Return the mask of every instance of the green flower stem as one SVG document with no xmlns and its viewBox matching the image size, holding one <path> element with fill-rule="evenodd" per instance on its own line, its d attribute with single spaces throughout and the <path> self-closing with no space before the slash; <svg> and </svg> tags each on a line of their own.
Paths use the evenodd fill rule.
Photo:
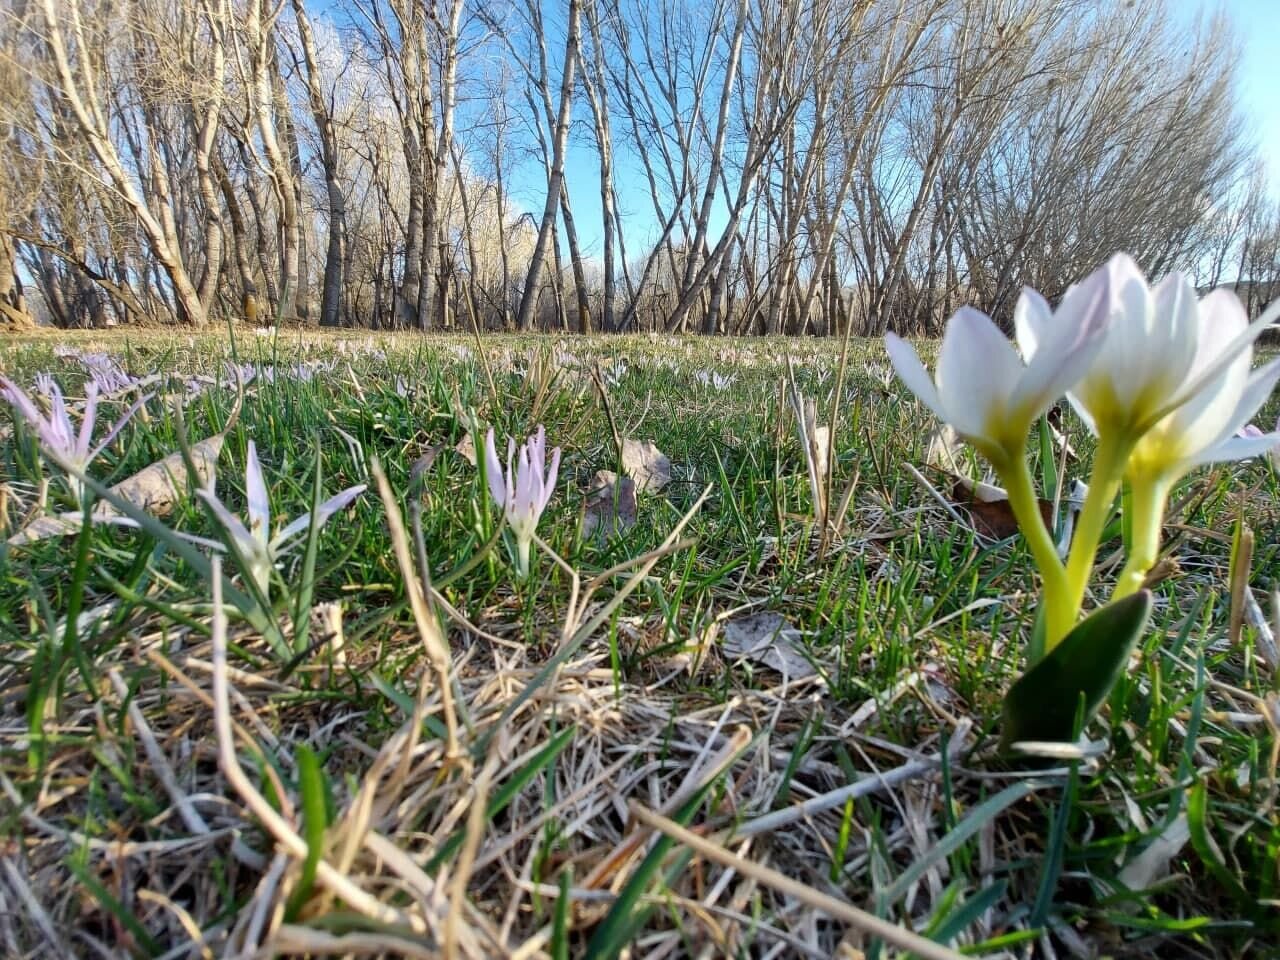
<svg viewBox="0 0 1280 960">
<path fill-rule="evenodd" d="M 1068 597 L 1066 573 L 1050 533 L 1044 522 L 1035 493 L 1029 465 L 1025 457 L 1011 457 L 1008 462 L 996 466 L 997 470 L 1006 489 L 1010 506 L 1041 573 L 1044 585 L 1044 602 L 1049 616 L 1071 616 L 1071 611 L 1062 612 L 1057 610 Z"/>
<path fill-rule="evenodd" d="M 531 538 L 517 537 L 517 572 L 521 580 L 527 579 L 529 575 L 530 565 Z"/>
<path fill-rule="evenodd" d="M 1160 474 L 1149 474 L 1139 478 L 1131 477 L 1132 528 L 1130 552 L 1111 597 L 1113 602 L 1137 592 L 1142 586 L 1146 576 L 1158 559 L 1164 512 L 1171 486 L 1168 478 Z"/>
<path fill-rule="evenodd" d="M 1122 480 L 1125 465 L 1134 442 L 1127 433 L 1104 432 L 1100 438 L 1089 482 L 1089 492 L 1076 525 L 1066 567 L 1066 600 L 1058 609 L 1049 611 L 1051 616 L 1046 625 L 1046 654 L 1071 631 L 1080 611 L 1103 531 Z"/>
</svg>

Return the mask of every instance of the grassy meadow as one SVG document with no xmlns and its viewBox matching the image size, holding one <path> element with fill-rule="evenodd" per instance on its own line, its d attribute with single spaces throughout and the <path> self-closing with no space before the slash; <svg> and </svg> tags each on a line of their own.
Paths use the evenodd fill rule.
<svg viewBox="0 0 1280 960">
<path fill-rule="evenodd" d="M 1173 495 L 1151 624 L 1129 669 L 1079 746 L 1054 758 L 1008 756 L 997 749 L 1002 695 L 1019 671 L 1035 611 L 1035 567 L 998 508 L 969 497 L 954 475 L 989 479 L 967 449 L 942 470 L 933 416 L 893 380 L 880 342 L 834 342 L 627 337 L 590 339 L 345 336 L 286 331 L 276 335 L 69 334 L 8 339 L 0 347 L 0 371 L 27 390 L 47 371 L 74 402 L 94 369 L 113 377 L 95 438 L 140 398 L 147 398 L 87 470 L 99 492 L 213 436 L 217 499 L 243 519 L 249 441 L 260 459 L 275 530 L 347 487 L 366 489 L 279 556 L 265 592 L 250 583 L 202 498 L 184 494 L 140 526 L 82 522 L 70 485 L 4 404 L 0 426 L 0 954 L 9 957 L 405 956 L 410 957 L 1262 957 L 1280 943 L 1280 740 L 1270 592 L 1280 578 L 1280 483 L 1269 461 L 1197 471 Z M 563 458 L 527 578 L 517 577 L 511 541 L 474 458 L 488 428 L 521 441 L 541 424 Z M 1036 456 L 1035 475 L 1055 517 L 1088 467 L 1089 439 L 1066 405 Z M 797 426 L 796 395 L 813 400 L 816 423 L 833 426 L 833 463 L 815 488 Z M 1104 547 L 1099 584 L 1119 571 L 1123 523 Z M 894 940 L 876 920 L 931 941 Z M 815 498 L 827 501 L 828 530 L 815 520 Z M 634 487 L 597 475 L 630 472 Z"/>
</svg>

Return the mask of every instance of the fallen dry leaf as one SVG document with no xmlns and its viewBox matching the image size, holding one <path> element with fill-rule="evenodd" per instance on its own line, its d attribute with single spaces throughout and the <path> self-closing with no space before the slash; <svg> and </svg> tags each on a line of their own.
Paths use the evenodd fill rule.
<svg viewBox="0 0 1280 960">
<path fill-rule="evenodd" d="M 1179 854 L 1190 838 L 1190 830 L 1186 814 L 1182 813 L 1166 826 L 1138 856 L 1124 866 L 1117 877 L 1130 891 L 1141 891 L 1149 888 L 1169 876 L 1171 860 Z"/>
<path fill-rule="evenodd" d="M 602 470 L 596 473 L 585 505 L 582 524 L 583 536 L 591 536 L 598 533 L 608 537 L 634 526 L 637 519 L 636 483 L 629 477 L 619 478 L 614 472 Z"/>
<path fill-rule="evenodd" d="M 426 473 L 430 470 L 439 454 L 444 448 L 445 444 L 436 444 L 426 448 L 424 452 L 415 460 L 410 469 L 411 482 L 416 485 Z"/>
<path fill-rule="evenodd" d="M 953 476 L 950 498 L 955 505 L 965 510 L 971 518 L 974 530 L 983 536 L 998 540 L 1012 537 L 1020 531 L 1011 506 L 1004 491 L 991 485 Z M 1050 500 L 1039 499 L 1038 503 L 1042 517 L 1047 527 L 1053 528 L 1053 504 Z"/>
<path fill-rule="evenodd" d="M 181 452 L 174 452 L 113 486 L 112 493 L 158 517 L 168 516 L 178 503 L 187 497 L 187 470 Z M 9 546 L 20 546 L 48 538 L 73 534 L 81 530 L 83 514 L 77 510 L 38 518 L 8 539 Z M 195 444 L 190 450 L 200 485 L 212 490 L 216 479 L 216 464 L 226 436 L 220 433 Z M 107 501 L 99 501 L 92 513 L 93 522 L 114 522 L 122 517 L 121 512 Z"/>
<path fill-rule="evenodd" d="M 623 471 L 634 480 L 637 488 L 641 492 L 657 492 L 670 482 L 672 466 L 668 457 L 660 451 L 652 441 L 640 442 L 629 438 L 623 440 L 621 462 Z"/>
<path fill-rule="evenodd" d="M 455 446 L 454 450 L 458 453 L 473 466 L 477 466 L 476 450 L 474 442 L 470 433 L 466 433 L 462 438 Z"/>
<path fill-rule="evenodd" d="M 816 669 L 804 653 L 798 642 L 800 632 L 778 613 L 766 611 L 724 622 L 722 626 L 721 650 L 728 659 L 751 659 L 779 672 L 788 680 L 802 679 L 815 675 Z"/>
</svg>

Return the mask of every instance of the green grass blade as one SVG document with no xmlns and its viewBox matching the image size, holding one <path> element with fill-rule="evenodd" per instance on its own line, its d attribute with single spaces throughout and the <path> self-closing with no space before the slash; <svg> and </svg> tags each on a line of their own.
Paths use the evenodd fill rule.
<svg viewBox="0 0 1280 960">
<path fill-rule="evenodd" d="M 324 773 L 318 758 L 309 747 L 300 744 L 295 751 L 299 789 L 302 801 L 304 836 L 307 846 L 307 853 L 302 866 L 300 877 L 286 908 L 286 918 L 292 922 L 309 897 L 314 885 L 318 865 L 324 853 L 326 831 L 328 826 L 327 792 Z"/>
<path fill-rule="evenodd" d="M 876 897 L 882 914 L 899 899 L 935 864 L 953 853 L 1000 813 L 1039 788 L 1038 784 L 1028 781 L 1021 781 L 1005 788 L 976 806 L 949 832 L 922 856 L 913 863 L 887 888 Z"/>
</svg>

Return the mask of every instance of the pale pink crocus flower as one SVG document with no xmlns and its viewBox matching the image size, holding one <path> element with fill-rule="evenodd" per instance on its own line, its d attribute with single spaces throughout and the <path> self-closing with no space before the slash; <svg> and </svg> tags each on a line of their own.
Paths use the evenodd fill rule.
<svg viewBox="0 0 1280 960">
<path fill-rule="evenodd" d="M 1270 443 L 1266 451 L 1271 462 L 1276 469 L 1280 471 L 1280 420 L 1278 420 L 1274 431 L 1268 434 L 1252 423 L 1248 424 L 1239 430 L 1236 436 L 1243 440 L 1254 442 L 1260 441 Z"/>
<path fill-rule="evenodd" d="M 269 597 L 270 576 L 275 564 L 296 542 L 298 537 L 310 528 L 312 519 L 310 512 L 301 515 L 271 535 L 271 510 L 265 482 L 254 442 L 250 440 L 248 444 L 246 471 L 247 526 L 225 506 L 211 490 L 201 489 L 196 493 L 208 506 L 246 568 L 245 573 L 251 578 L 263 597 Z M 367 488 L 363 483 L 346 489 L 325 501 L 317 508 L 315 522 L 318 527 L 357 498 Z"/>
<path fill-rule="evenodd" d="M 95 447 L 92 442 L 97 413 L 99 388 L 95 382 L 86 383 L 86 402 L 79 431 L 75 429 L 60 387 L 50 376 L 38 377 L 38 390 L 47 398 L 50 411 L 47 417 L 27 393 L 6 377 L 0 375 L 0 395 L 9 401 L 17 413 L 36 434 L 44 450 L 68 471 L 67 482 L 75 498 L 80 501 L 83 491 L 83 483 L 73 470 L 83 473 L 88 466 L 115 437 L 132 416 L 149 397 L 138 399 L 110 429 L 105 437 Z"/>
<path fill-rule="evenodd" d="M 546 447 L 545 428 L 539 424 L 538 431 L 519 448 L 519 460 L 515 464 L 516 446 L 514 439 L 508 438 L 507 468 L 504 472 L 496 450 L 494 429 L 490 428 L 486 438 L 485 452 L 487 481 L 492 499 L 504 512 L 504 516 L 516 539 L 518 574 L 525 578 L 529 571 L 530 549 L 538 521 L 554 491 L 561 455 L 560 447 L 553 450 L 550 468 L 546 469 Z"/>
</svg>

